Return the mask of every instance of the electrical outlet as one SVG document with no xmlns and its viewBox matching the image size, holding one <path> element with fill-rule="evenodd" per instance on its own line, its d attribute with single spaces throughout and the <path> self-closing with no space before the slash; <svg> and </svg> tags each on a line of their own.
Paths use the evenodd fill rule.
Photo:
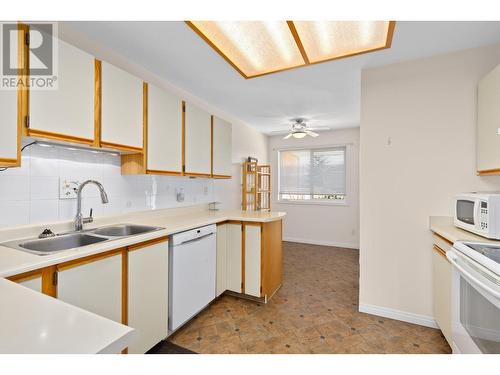
<svg viewBox="0 0 500 375">
<path fill-rule="evenodd" d="M 63 178 L 60 178 L 60 191 L 59 198 L 62 199 L 76 199 L 77 197 L 77 191 L 80 184 L 80 182 L 79 181 L 75 181 Z"/>
</svg>

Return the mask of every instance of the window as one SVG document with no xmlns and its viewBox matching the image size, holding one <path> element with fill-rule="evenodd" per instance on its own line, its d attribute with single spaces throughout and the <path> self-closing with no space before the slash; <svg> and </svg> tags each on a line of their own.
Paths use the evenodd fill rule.
<svg viewBox="0 0 500 375">
<path fill-rule="evenodd" d="M 278 199 L 281 200 L 319 202 L 344 202 L 346 197 L 346 147 L 334 147 L 330 148 L 307 149 L 293 150 L 283 150 L 279 151 L 279 176 Z"/>
</svg>

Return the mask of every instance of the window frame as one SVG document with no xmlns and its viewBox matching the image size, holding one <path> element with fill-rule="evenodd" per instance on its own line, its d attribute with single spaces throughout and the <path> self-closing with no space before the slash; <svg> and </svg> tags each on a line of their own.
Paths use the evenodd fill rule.
<svg viewBox="0 0 500 375">
<path fill-rule="evenodd" d="M 277 181 L 276 183 L 277 189 L 275 197 L 277 204 L 298 205 L 313 205 L 336 206 L 349 206 L 349 200 L 351 195 L 350 172 L 350 158 L 349 154 L 351 143 L 347 143 L 345 144 L 325 145 L 319 146 L 284 148 L 277 149 Z M 281 153 L 287 151 L 297 151 L 306 150 L 310 151 L 325 150 L 338 149 L 344 148 L 345 181 L 345 199 L 341 201 L 341 200 L 315 199 L 303 200 L 284 199 L 280 198 L 281 164 Z"/>
</svg>

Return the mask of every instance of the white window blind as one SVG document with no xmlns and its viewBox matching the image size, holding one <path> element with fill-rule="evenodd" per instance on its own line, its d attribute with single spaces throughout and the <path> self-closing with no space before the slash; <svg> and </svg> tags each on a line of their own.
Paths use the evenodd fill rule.
<svg viewBox="0 0 500 375">
<path fill-rule="evenodd" d="M 279 152 L 279 200 L 326 200 L 341 201 L 345 199 L 346 191 L 346 165 L 345 161 L 346 151 L 346 147 L 334 147 L 330 148 L 291 150 L 283 150 Z"/>
</svg>

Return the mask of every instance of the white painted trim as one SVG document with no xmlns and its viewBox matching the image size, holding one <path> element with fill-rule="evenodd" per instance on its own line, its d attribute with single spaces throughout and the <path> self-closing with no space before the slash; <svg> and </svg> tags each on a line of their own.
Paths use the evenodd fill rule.
<svg viewBox="0 0 500 375">
<path fill-rule="evenodd" d="M 434 328 L 440 329 L 433 317 L 428 316 L 424 315 L 416 314 L 394 309 L 378 306 L 366 304 L 359 304 L 359 312 L 361 312 L 384 317 L 402 321 L 419 325 Z"/>
<path fill-rule="evenodd" d="M 343 243 L 328 241 L 320 241 L 308 239 L 300 238 L 288 237 L 284 237 L 283 240 L 284 241 L 292 242 L 309 244 L 318 245 L 347 248 L 359 250 L 359 245 L 355 243 Z"/>
</svg>

